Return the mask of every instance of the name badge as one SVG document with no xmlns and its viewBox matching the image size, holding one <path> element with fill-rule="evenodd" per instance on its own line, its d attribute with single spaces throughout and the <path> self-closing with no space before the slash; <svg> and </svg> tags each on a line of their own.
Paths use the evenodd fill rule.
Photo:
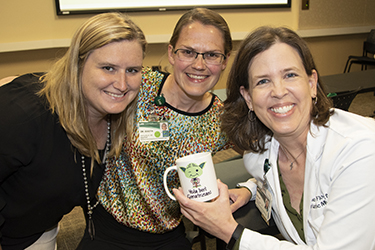
<svg viewBox="0 0 375 250">
<path fill-rule="evenodd" d="M 164 141 L 169 140 L 169 130 L 168 121 L 143 121 L 138 123 L 139 133 L 139 137 L 141 142 L 158 141 Z"/>
<path fill-rule="evenodd" d="M 257 193 L 255 203 L 257 207 L 261 213 L 262 217 L 269 226 L 269 221 L 271 217 L 272 207 L 272 197 L 271 192 L 267 189 L 268 185 L 263 185 L 263 183 L 258 181 L 257 186 Z"/>
</svg>

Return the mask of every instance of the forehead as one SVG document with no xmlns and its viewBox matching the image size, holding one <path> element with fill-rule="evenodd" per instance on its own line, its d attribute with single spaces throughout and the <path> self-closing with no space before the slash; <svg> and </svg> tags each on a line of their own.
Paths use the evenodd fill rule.
<svg viewBox="0 0 375 250">
<path fill-rule="evenodd" d="M 280 70 L 284 68 L 291 68 L 289 67 L 304 69 L 303 63 L 299 53 L 296 49 L 289 45 L 285 43 L 277 42 L 270 47 L 266 50 L 254 56 L 249 65 L 249 73 L 255 73 L 262 69 L 265 70 Z"/>
<path fill-rule="evenodd" d="M 143 52 L 141 44 L 135 40 L 124 40 L 112 42 L 94 50 L 90 54 L 87 60 L 106 61 L 110 61 L 114 62 L 119 61 L 119 62 L 126 61 L 131 61 L 138 62 L 143 60 Z"/>
<path fill-rule="evenodd" d="M 191 23 L 184 26 L 181 30 L 178 41 L 177 40 L 176 47 L 179 48 L 182 46 L 196 49 L 201 51 L 206 50 L 217 50 L 224 51 L 224 38 L 223 33 L 219 29 L 212 25 L 205 25 L 196 21 Z"/>
</svg>

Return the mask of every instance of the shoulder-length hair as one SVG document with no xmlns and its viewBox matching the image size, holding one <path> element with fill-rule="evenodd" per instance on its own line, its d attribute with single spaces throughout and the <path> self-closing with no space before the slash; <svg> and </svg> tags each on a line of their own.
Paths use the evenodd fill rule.
<svg viewBox="0 0 375 250">
<path fill-rule="evenodd" d="M 52 112 L 58 114 L 60 123 L 65 130 L 73 146 L 75 147 L 83 154 L 90 157 L 100 163 L 101 161 L 99 156 L 96 142 L 91 132 L 88 124 L 85 101 L 82 91 L 82 83 L 81 78 L 84 65 L 89 55 L 95 50 L 113 42 L 117 42 L 125 40 L 130 41 L 138 41 L 142 48 L 144 57 L 147 44 L 143 33 L 139 27 L 126 16 L 119 13 L 104 13 L 92 17 L 83 24 L 76 32 L 72 39 L 71 44 L 66 54 L 53 65 L 50 71 L 43 76 L 42 79 L 44 86 L 39 93 L 41 96 L 45 96 Z M 130 135 L 133 125 L 136 107 L 136 100 L 133 100 L 121 114 L 111 115 L 111 148 L 109 156 L 119 155 L 121 150 L 122 144 L 126 134 Z"/>
<path fill-rule="evenodd" d="M 222 128 L 227 134 L 230 139 L 235 144 L 242 150 L 250 150 L 254 152 L 265 152 L 265 147 L 266 139 L 273 135 L 272 131 L 267 127 L 257 118 L 252 122 L 249 121 L 248 116 L 249 109 L 245 101 L 240 92 L 241 85 L 249 92 L 249 68 L 254 57 L 260 53 L 267 50 L 273 45 L 278 42 L 287 44 L 297 50 L 303 64 L 305 70 L 308 76 L 312 76 L 312 70 L 317 70 L 310 51 L 305 41 L 301 38 L 293 31 L 287 28 L 281 27 L 276 28 L 264 26 L 258 28 L 247 36 L 241 43 L 229 74 L 227 82 L 227 98 L 224 103 L 224 112 L 222 116 Z M 331 104 L 325 93 L 325 89 L 318 76 L 317 95 L 316 102 L 311 111 L 311 119 L 315 125 L 324 125 L 328 120 L 331 114 L 330 108 Z"/>
</svg>

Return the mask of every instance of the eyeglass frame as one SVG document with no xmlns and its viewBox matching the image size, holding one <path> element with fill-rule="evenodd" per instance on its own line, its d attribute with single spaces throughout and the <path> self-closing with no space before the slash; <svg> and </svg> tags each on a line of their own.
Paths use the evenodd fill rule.
<svg viewBox="0 0 375 250">
<path fill-rule="evenodd" d="M 201 53 L 193 50 L 187 49 L 177 49 L 174 51 L 173 52 L 180 60 L 185 61 L 178 56 L 177 52 L 180 51 L 192 51 L 190 52 L 195 53 L 195 57 L 190 61 L 192 62 L 197 59 L 199 55 L 202 55 L 203 60 L 208 64 L 213 65 L 219 65 L 228 58 L 223 54 L 218 52 L 205 52 Z M 220 63 L 216 64 L 213 64 L 208 61 L 206 61 L 205 56 L 207 54 L 211 54 L 209 53 L 213 54 L 217 54 L 222 56 L 221 59 Z M 188 60 L 187 62 L 189 62 Z"/>
</svg>

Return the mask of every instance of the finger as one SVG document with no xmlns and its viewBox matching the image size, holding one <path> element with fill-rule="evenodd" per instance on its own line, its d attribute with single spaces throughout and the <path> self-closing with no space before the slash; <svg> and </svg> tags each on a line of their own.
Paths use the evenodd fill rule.
<svg viewBox="0 0 375 250">
<path fill-rule="evenodd" d="M 181 205 L 187 204 L 185 203 L 189 201 L 189 200 L 184 194 L 181 188 L 178 189 L 174 188 L 173 187 L 172 191 L 176 199 L 180 204 Z"/>
<path fill-rule="evenodd" d="M 218 198 L 221 199 L 229 200 L 229 197 L 228 186 L 222 182 L 221 181 L 220 179 L 217 180 L 219 192 L 220 197 Z"/>
<path fill-rule="evenodd" d="M 234 203 L 230 205 L 231 211 L 233 213 L 239 209 L 239 208 L 243 206 L 239 203 L 241 202 L 234 202 Z"/>
<path fill-rule="evenodd" d="M 172 189 L 173 193 L 174 193 L 177 200 L 180 204 L 181 210 L 183 209 L 192 216 L 196 216 L 194 215 L 203 209 L 201 207 L 203 203 L 193 200 L 192 200 L 188 198 L 183 194 L 182 189 L 176 190 L 178 189 Z"/>
</svg>

